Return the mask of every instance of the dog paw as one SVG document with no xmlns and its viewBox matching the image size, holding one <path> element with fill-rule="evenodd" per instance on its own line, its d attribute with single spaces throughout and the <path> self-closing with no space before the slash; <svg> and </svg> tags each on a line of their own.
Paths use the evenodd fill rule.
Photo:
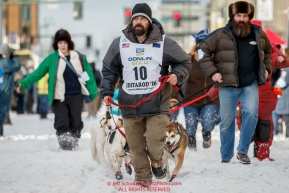
<svg viewBox="0 0 289 193">
<path fill-rule="evenodd" d="M 123 176 L 121 172 L 116 172 L 115 176 L 116 178 L 116 180 L 120 180 L 123 179 Z"/>
<path fill-rule="evenodd" d="M 170 179 L 169 182 L 172 182 L 174 178 L 176 178 L 177 175 L 175 174 L 173 174 Z"/>
<path fill-rule="evenodd" d="M 132 169 L 130 165 L 131 164 L 125 164 L 125 168 L 127 173 L 130 175 L 132 174 Z"/>
</svg>

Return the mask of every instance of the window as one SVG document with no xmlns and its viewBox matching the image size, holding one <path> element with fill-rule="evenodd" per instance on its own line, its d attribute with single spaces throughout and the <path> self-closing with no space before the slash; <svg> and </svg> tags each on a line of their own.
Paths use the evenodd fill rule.
<svg viewBox="0 0 289 193">
<path fill-rule="evenodd" d="M 21 21 L 24 22 L 30 22 L 31 19 L 30 14 L 31 10 L 30 5 L 22 5 L 21 8 Z"/>
<path fill-rule="evenodd" d="M 76 20 L 82 19 L 83 13 L 82 9 L 83 11 L 83 3 L 81 2 L 74 2 L 74 8 L 73 15 L 74 19 L 78 19 Z"/>
</svg>

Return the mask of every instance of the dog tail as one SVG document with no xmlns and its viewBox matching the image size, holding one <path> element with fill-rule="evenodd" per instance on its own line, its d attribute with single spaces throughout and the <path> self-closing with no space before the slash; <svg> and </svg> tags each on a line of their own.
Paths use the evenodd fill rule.
<svg viewBox="0 0 289 193">
<path fill-rule="evenodd" d="M 91 154 L 93 159 L 98 162 L 97 153 L 96 143 L 96 139 L 95 134 L 96 136 L 95 130 L 92 126 L 91 131 L 91 135 L 90 144 Z"/>
</svg>

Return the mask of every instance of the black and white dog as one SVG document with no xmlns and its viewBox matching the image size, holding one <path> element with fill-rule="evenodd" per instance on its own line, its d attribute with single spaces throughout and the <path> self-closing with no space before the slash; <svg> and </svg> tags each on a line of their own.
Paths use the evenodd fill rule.
<svg viewBox="0 0 289 193">
<path fill-rule="evenodd" d="M 91 129 L 91 136 L 90 145 L 91 149 L 92 157 L 95 160 L 100 164 L 105 162 L 104 153 L 105 150 L 110 165 L 116 172 L 115 176 L 117 180 L 122 180 L 123 176 L 121 172 L 121 165 L 124 158 L 125 164 L 126 172 L 131 175 L 132 171 L 131 165 L 131 158 L 127 142 L 123 125 L 123 120 L 119 117 L 115 123 L 109 112 L 106 112 L 106 117 L 100 121 L 100 127 L 95 123 Z"/>
</svg>

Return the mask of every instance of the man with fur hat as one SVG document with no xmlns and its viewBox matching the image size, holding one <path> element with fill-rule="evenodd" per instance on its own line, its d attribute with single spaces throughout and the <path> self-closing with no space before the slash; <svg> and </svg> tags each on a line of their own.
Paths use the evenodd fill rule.
<svg viewBox="0 0 289 193">
<path fill-rule="evenodd" d="M 200 46 L 201 51 L 205 53 L 200 59 L 201 67 L 204 73 L 218 83 L 220 87 L 220 116 L 221 114 L 220 130 L 221 148 L 220 148 L 222 163 L 229 163 L 234 154 L 235 124 L 235 117 L 238 100 L 242 103 L 243 107 L 242 112 L 242 127 L 240 133 L 240 137 L 239 144 L 237 148 L 237 159 L 243 164 L 251 164 L 250 160 L 247 154 L 256 126 L 258 114 L 258 85 L 264 85 L 268 76 L 271 71 L 271 45 L 264 31 L 259 27 L 251 24 L 250 20 L 254 17 L 254 5 L 245 1 L 239 1 L 229 5 L 229 15 L 230 19 L 225 27 L 216 30 L 206 38 Z"/>
<path fill-rule="evenodd" d="M 132 162 L 135 172 L 135 181 L 141 185 L 147 187 L 152 180 L 152 174 L 159 179 L 164 178 L 167 171 L 165 163 L 162 161 L 163 149 L 165 142 L 165 128 L 169 122 L 169 118 L 171 85 L 179 85 L 189 76 L 191 67 L 190 58 L 180 46 L 174 41 L 164 35 L 164 31 L 160 23 L 152 17 L 152 12 L 149 6 L 145 3 L 138 3 L 133 7 L 132 12 L 131 23 L 122 32 L 121 36 L 115 39 L 110 46 L 103 60 L 103 67 L 102 71 L 103 77 L 101 84 L 100 92 L 106 104 L 109 105 L 113 96 L 113 89 L 118 77 L 121 77 L 122 84 L 120 87 L 118 100 L 124 121 L 124 126 L 128 143 L 132 154 Z M 148 98 L 159 88 L 160 84 L 158 80 L 162 75 L 169 75 L 167 82 L 162 90 L 158 94 L 136 108 L 131 107 L 143 99 Z M 171 65 L 171 71 L 168 70 Z"/>
<path fill-rule="evenodd" d="M 4 129 L 3 128 L 4 122 L 9 113 L 11 104 L 12 96 L 14 89 L 14 73 L 20 70 L 20 65 L 19 61 L 15 58 L 13 56 L 13 51 L 7 44 L 3 44 L 0 48 L 0 55 L 2 56 L 0 59 L 0 70 L 2 75 L 0 75 L 0 127 L 0 137 L 4 137 L 3 136 Z"/>
</svg>

